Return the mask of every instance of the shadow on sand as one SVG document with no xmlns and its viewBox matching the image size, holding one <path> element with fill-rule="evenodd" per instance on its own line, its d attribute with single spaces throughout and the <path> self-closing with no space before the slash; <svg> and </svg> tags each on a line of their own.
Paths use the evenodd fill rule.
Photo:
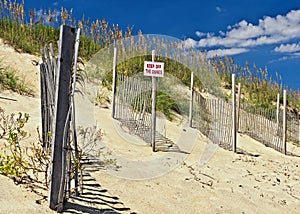
<svg viewBox="0 0 300 214">
<path fill-rule="evenodd" d="M 126 207 L 120 200 L 117 196 L 113 196 L 109 194 L 108 190 L 104 188 L 98 183 L 96 181 L 90 174 L 90 172 L 97 171 L 99 170 L 99 166 L 93 160 L 85 159 L 83 165 L 84 171 L 83 169 L 82 182 L 82 193 L 78 196 L 73 196 L 69 198 L 65 204 L 63 213 L 100 213 L 107 214 L 111 213 L 112 214 L 121 213 L 125 212 L 134 214 L 136 212 L 132 212 L 130 208 Z"/>
</svg>

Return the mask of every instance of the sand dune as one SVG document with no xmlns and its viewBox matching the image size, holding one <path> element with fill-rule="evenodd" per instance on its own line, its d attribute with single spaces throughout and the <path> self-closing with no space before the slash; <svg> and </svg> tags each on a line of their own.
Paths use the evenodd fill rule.
<svg viewBox="0 0 300 214">
<path fill-rule="evenodd" d="M 238 135 L 238 155 L 215 146 L 207 145 L 205 138 L 198 133 L 194 137 L 186 138 L 186 144 L 190 143 L 189 139 L 195 141 L 194 147 L 183 155 L 176 151 L 171 153 L 161 152 L 153 153 L 148 145 L 133 143 L 138 139 L 129 137 L 124 133 L 118 132 L 118 122 L 111 119 L 110 109 L 104 109 L 91 104 L 87 106 L 87 101 L 83 98 L 78 96 L 78 122 L 87 127 L 96 124 L 103 132 L 102 144 L 112 151 L 111 158 L 117 159 L 117 165 L 121 166 L 119 172 L 123 172 L 130 166 L 123 160 L 133 160 L 137 162 L 136 167 L 140 170 L 131 170 L 130 179 L 122 178 L 119 173 L 114 174 L 114 168 L 100 168 L 95 164 L 86 166 L 86 188 L 82 197 L 72 199 L 67 203 L 66 212 L 73 213 L 97 213 L 106 212 L 129 213 L 133 212 L 142 213 L 299 213 L 300 199 L 300 149 L 290 144 L 288 146 L 288 150 L 293 152 L 294 156 L 286 156 L 267 147 L 247 136 Z M 39 68 L 32 65 L 31 60 L 39 60 L 38 57 L 17 53 L 10 47 L 0 42 L 0 63 L 16 68 L 23 75 L 25 80 L 32 84 L 36 92 L 37 97 L 25 97 L 6 91 L 1 91 L 0 96 L 16 99 L 18 101 L 12 101 L 0 99 L 0 106 L 8 112 L 25 112 L 30 114 L 30 120 L 26 128 L 31 134 L 30 140 L 36 140 L 36 127 L 40 125 L 39 74 Z M 40 204 L 35 203 L 40 198 L 23 187 L 14 185 L 12 180 L 0 175 L 0 213 L 47 213 L 52 212 L 45 201 Z M 166 121 L 166 135 L 175 142 L 179 141 L 181 135 L 190 131 L 183 126 Z M 153 164 L 148 168 L 144 167 L 140 162 Z M 143 172 L 148 173 L 146 177 L 140 176 Z M 211 152 L 205 157 L 204 151 Z M 157 161 L 160 157 L 164 162 Z M 183 143 L 180 147 L 185 150 Z M 160 170 L 160 174 L 153 174 Z"/>
</svg>

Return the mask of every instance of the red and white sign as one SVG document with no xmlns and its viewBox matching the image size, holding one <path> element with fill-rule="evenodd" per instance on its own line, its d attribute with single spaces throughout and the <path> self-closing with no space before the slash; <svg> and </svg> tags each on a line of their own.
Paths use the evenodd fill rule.
<svg viewBox="0 0 300 214">
<path fill-rule="evenodd" d="M 162 77 L 164 76 L 164 63 L 160 62 L 154 62 L 148 61 L 144 61 L 144 74 L 145 76 Z"/>
</svg>

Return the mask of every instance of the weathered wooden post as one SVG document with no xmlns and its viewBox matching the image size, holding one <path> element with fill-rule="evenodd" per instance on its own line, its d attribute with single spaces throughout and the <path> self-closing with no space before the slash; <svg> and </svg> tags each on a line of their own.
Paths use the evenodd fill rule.
<svg viewBox="0 0 300 214">
<path fill-rule="evenodd" d="M 58 66 L 56 78 L 55 108 L 54 113 L 53 128 L 52 149 L 50 182 L 49 191 L 49 207 L 54 210 L 62 211 L 63 207 L 64 188 L 65 182 L 65 152 L 64 143 L 65 145 L 69 133 L 65 131 L 69 126 L 69 118 L 67 117 L 70 106 L 70 93 L 71 73 L 74 49 L 75 37 L 75 29 L 68 26 L 62 25 L 60 29 L 59 47 Z"/>
<path fill-rule="evenodd" d="M 75 117 L 76 119 L 75 112 L 75 97 L 74 99 L 75 93 L 76 84 L 77 68 L 78 56 L 80 40 L 80 27 L 77 31 L 75 43 L 74 61 L 73 68 L 73 75 L 71 99 L 72 99 L 71 103 L 72 107 L 72 119 L 71 117 L 72 123 L 72 130 L 73 138 L 72 138 L 74 143 L 75 157 L 76 158 L 75 162 L 78 162 L 79 160 L 79 153 L 77 139 L 76 124 Z M 78 164 L 75 164 L 74 174 L 75 184 L 75 195 L 78 196 L 78 185 L 79 187 L 78 178 Z M 71 162 L 71 157 L 70 160 Z"/>
<path fill-rule="evenodd" d="M 47 133 L 49 130 L 48 131 L 47 121 L 49 120 L 47 112 L 48 103 L 47 102 L 47 94 L 48 96 L 46 85 L 46 78 L 45 73 L 46 75 L 46 69 L 44 63 L 41 63 L 40 66 L 40 84 L 41 102 L 41 107 L 42 125 L 42 134 L 43 148 L 46 150 L 48 147 Z"/>
<path fill-rule="evenodd" d="M 236 127 L 236 131 L 239 132 L 239 128 L 240 116 L 240 106 L 241 90 L 241 83 L 238 83 L 238 91 L 237 106 L 237 114 L 236 121 L 237 119 Z"/>
<path fill-rule="evenodd" d="M 279 119 L 280 105 L 280 95 L 278 92 L 277 97 L 277 103 L 276 108 L 277 106 L 276 113 L 276 119 L 277 129 L 276 129 L 278 133 L 279 125 Z"/>
<path fill-rule="evenodd" d="M 152 113 L 151 118 L 152 116 L 152 122 L 151 139 L 151 143 L 153 152 L 155 152 L 155 145 L 156 127 L 156 93 L 157 81 L 157 77 L 153 76 L 152 77 Z M 152 62 L 155 62 L 155 50 L 152 50 Z"/>
<path fill-rule="evenodd" d="M 235 74 L 232 74 L 232 146 L 233 152 L 237 153 L 236 152 L 236 102 L 235 85 Z"/>
<path fill-rule="evenodd" d="M 190 100 L 189 115 L 189 127 L 192 127 L 193 113 L 193 98 L 194 90 L 193 92 L 194 86 L 194 74 L 195 73 L 191 72 L 191 77 L 190 92 Z"/>
<path fill-rule="evenodd" d="M 113 75 L 112 92 L 112 118 L 115 118 L 115 103 L 116 99 L 115 101 L 116 93 L 116 70 L 117 54 L 117 49 L 115 46 L 114 48 L 113 65 Z"/>
<path fill-rule="evenodd" d="M 286 156 L 287 152 L 287 147 L 285 146 L 287 146 L 286 142 L 287 138 L 287 122 L 286 118 L 287 110 L 287 99 L 286 90 L 284 90 L 283 93 L 283 134 L 282 138 L 283 144 L 283 152 Z"/>
</svg>

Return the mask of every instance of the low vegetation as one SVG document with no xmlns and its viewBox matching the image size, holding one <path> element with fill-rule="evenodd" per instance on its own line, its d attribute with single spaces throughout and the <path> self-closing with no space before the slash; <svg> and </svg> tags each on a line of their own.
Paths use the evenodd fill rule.
<svg viewBox="0 0 300 214">
<path fill-rule="evenodd" d="M 22 95 L 29 95 L 33 96 L 34 92 L 31 87 L 31 86 L 25 83 L 23 79 L 19 76 L 17 74 L 16 70 L 12 69 L 8 67 L 1 67 L 1 64 L 0 66 L 0 89 L 5 89 L 13 91 L 18 93 Z"/>
<path fill-rule="evenodd" d="M 61 8 L 61 10 L 42 10 L 30 9 L 28 14 L 23 1 L 19 3 L 15 1 L 0 0 L 0 37 L 16 49 L 16 50 L 32 54 L 39 54 L 41 48 L 43 48 L 46 43 L 51 43 L 56 44 L 59 36 L 59 26 L 62 24 L 66 24 L 73 27 L 81 28 L 81 43 L 79 52 L 79 56 L 87 60 L 91 58 L 100 49 L 110 44 L 114 41 L 131 36 L 132 32 L 132 27 L 128 26 L 126 30 L 121 30 L 118 25 L 112 25 L 108 23 L 106 19 L 92 21 L 83 16 L 81 20 L 78 20 L 72 17 L 72 10 L 68 10 L 65 8 Z M 58 47 L 54 45 L 56 52 Z"/>
<path fill-rule="evenodd" d="M 50 160 L 50 154 L 42 148 L 42 144 L 40 141 L 36 143 L 22 143 L 23 140 L 28 137 L 28 134 L 24 127 L 28 123 L 29 115 L 25 113 L 11 114 L 7 115 L 4 110 L 0 107 L 0 146 L 1 150 L 0 155 L 0 173 L 5 175 L 13 179 L 17 183 L 32 184 L 33 181 L 41 184 L 46 187 L 48 183 L 47 176 L 48 169 Z"/>
</svg>

